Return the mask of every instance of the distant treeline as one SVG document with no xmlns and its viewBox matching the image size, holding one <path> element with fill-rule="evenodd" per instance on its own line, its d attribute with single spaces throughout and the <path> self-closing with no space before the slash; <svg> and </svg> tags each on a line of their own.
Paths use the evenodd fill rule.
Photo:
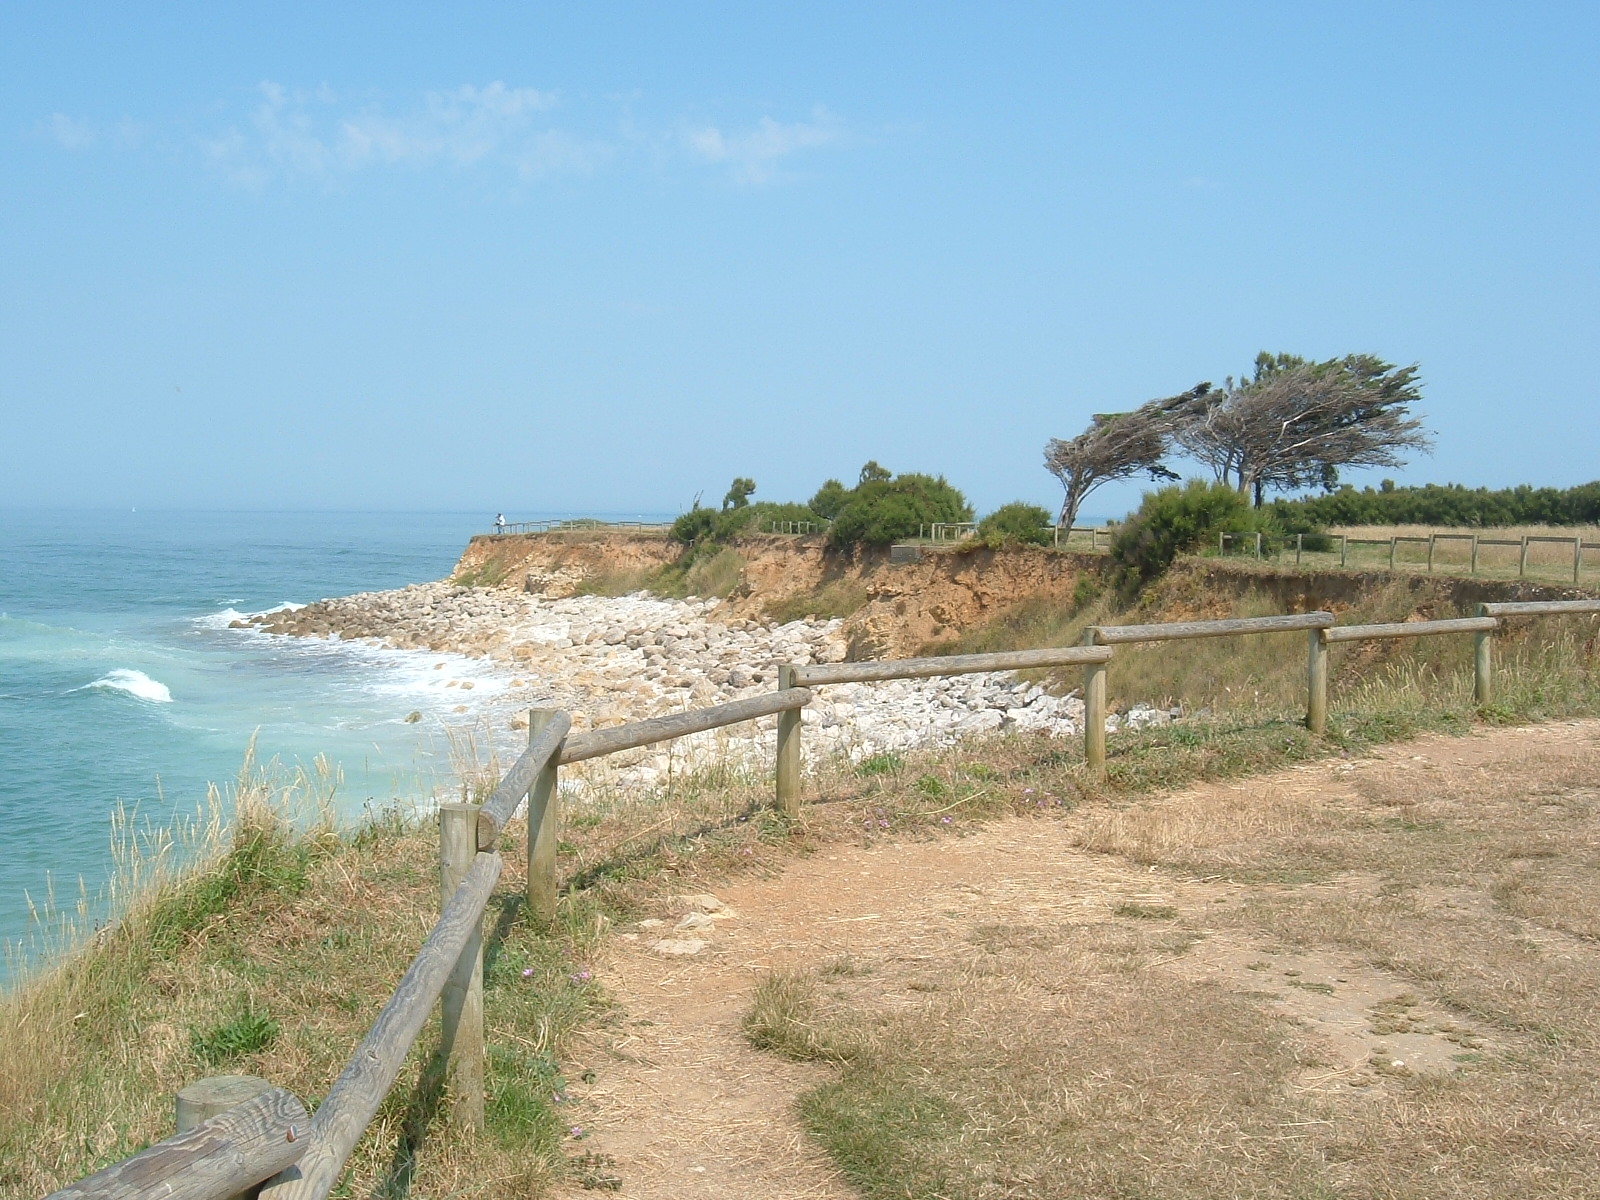
<svg viewBox="0 0 1600 1200">
<path fill-rule="evenodd" d="M 1469 488 L 1456 484 L 1397 487 L 1386 480 L 1377 490 L 1370 487 L 1359 490 L 1347 485 L 1329 494 L 1294 500 L 1276 500 L 1273 506 L 1286 521 L 1296 520 L 1315 526 L 1419 524 L 1423 525 L 1483 527 L 1533 524 L 1572 525 L 1600 523 L 1600 480 L 1568 489 L 1521 485 L 1506 489 Z"/>
</svg>

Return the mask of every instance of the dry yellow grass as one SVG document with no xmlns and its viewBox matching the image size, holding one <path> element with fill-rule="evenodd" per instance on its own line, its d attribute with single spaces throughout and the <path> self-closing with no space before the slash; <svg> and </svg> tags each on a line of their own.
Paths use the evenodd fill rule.
<svg viewBox="0 0 1600 1200">
<path fill-rule="evenodd" d="M 1119 809 L 1091 806 L 1063 816 L 1064 834 L 1105 863 L 1091 868 L 1165 899 L 1068 912 L 1028 895 L 997 925 L 947 911 L 908 957 L 886 949 L 842 976 L 823 965 L 779 976 L 756 996 L 748 1030 L 775 1051 L 843 1064 L 836 1079 L 804 1096 L 805 1124 L 867 1195 L 1066 1197 L 1084 1196 L 1463 1197 L 1600 1196 L 1600 1019 L 1592 1000 L 1600 980 L 1592 917 L 1600 897 L 1600 726 L 1589 724 L 1464 742 L 1439 739 L 1372 759 L 1153 797 Z"/>
</svg>

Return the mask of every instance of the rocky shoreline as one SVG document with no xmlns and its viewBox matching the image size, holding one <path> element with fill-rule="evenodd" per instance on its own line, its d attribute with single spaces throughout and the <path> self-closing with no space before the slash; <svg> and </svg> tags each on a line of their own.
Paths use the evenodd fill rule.
<svg viewBox="0 0 1600 1200">
<path fill-rule="evenodd" d="M 491 707 L 459 694 L 473 684 L 441 678 L 440 688 L 457 688 L 457 713 L 484 711 L 501 730 L 526 726 L 520 709 L 558 706 L 572 713 L 575 729 L 596 728 L 759 694 L 775 687 L 777 665 L 843 662 L 849 653 L 839 620 L 803 619 L 780 624 L 747 619 L 719 619 L 721 601 L 665 599 L 643 594 L 620 597 L 578 596 L 555 598 L 504 589 L 470 588 L 439 582 L 339 598 L 244 618 L 233 625 L 275 635 L 359 640 L 399 650 L 422 650 L 487 659 L 509 679 Z M 1083 704 L 1075 693 L 1061 697 L 1007 674 L 825 686 L 803 714 L 805 751 L 812 756 L 844 753 L 855 759 L 986 733 L 1031 732 L 1054 737 L 1074 737 L 1082 732 Z M 652 783 L 670 769 L 717 761 L 762 762 L 771 755 L 771 718 L 611 759 L 610 768 L 623 770 L 630 781 Z M 1110 722 L 1144 724 L 1168 720 L 1169 714 L 1140 706 Z"/>
</svg>

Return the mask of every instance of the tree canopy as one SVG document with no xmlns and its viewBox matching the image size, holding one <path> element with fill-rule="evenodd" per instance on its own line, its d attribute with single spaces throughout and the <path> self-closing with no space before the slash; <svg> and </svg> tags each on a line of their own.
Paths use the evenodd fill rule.
<svg viewBox="0 0 1600 1200">
<path fill-rule="evenodd" d="M 1409 407 L 1420 399 L 1419 366 L 1397 367 L 1372 355 L 1357 354 L 1315 363 L 1293 355 L 1260 353 L 1252 375 L 1236 383 L 1230 378 L 1213 403 L 1176 427 L 1173 438 L 1182 449 L 1211 470 L 1218 481 L 1231 483 L 1259 504 L 1266 490 L 1296 491 L 1318 486 L 1330 490 L 1337 485 L 1341 467 L 1402 466 L 1404 450 L 1431 450 L 1431 440 Z"/>
<path fill-rule="evenodd" d="M 1144 474 L 1155 480 L 1179 478 L 1163 464 L 1176 430 L 1195 419 L 1210 403 L 1211 384 L 1204 382 L 1176 396 L 1151 401 L 1130 412 L 1093 415 L 1089 428 L 1070 440 L 1050 439 L 1045 448 L 1045 467 L 1061 481 L 1065 495 L 1058 519 L 1059 526 L 1071 527 L 1086 497 L 1105 483 Z"/>
</svg>

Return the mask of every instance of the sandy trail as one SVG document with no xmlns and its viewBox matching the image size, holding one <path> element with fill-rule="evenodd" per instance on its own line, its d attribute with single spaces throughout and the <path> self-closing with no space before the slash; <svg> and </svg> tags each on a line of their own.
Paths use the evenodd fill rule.
<svg viewBox="0 0 1600 1200">
<path fill-rule="evenodd" d="M 1040 921 L 1087 923 L 1116 920 L 1116 905 L 1169 905 L 1204 930 L 1208 910 L 1240 901 L 1244 885 L 1194 880 L 1075 847 L 1075 816 L 1066 817 L 998 820 L 959 836 L 868 845 L 832 845 L 771 878 L 740 880 L 716 891 L 727 911 L 692 917 L 716 904 L 686 898 L 661 911 L 659 925 L 629 930 L 612 939 L 596 973 L 625 1014 L 617 1027 L 596 1032 L 579 1050 L 571 1072 L 594 1071 L 594 1083 L 574 1111 L 590 1132 L 575 1148 L 609 1157 L 606 1172 L 622 1178 L 621 1195 L 644 1198 L 845 1197 L 857 1194 L 805 1136 L 795 1113 L 796 1096 L 830 1076 L 831 1068 L 790 1063 L 750 1048 L 739 1028 L 761 974 L 784 966 L 816 966 L 847 955 L 873 963 L 887 1003 L 915 1003 L 917 966 L 974 955 L 973 930 Z M 1600 739 L 1600 721 L 1584 721 L 1401 743 L 1361 760 L 1332 759 L 1253 779 L 1206 785 L 1167 797 L 1174 805 L 1221 790 L 1293 791 L 1335 800 L 1348 792 L 1353 772 L 1400 778 L 1426 771 L 1430 786 L 1469 788 L 1482 768 L 1523 754 L 1591 750 Z M 1318 1006 L 1320 992 L 1289 989 L 1280 1009 L 1348 1073 L 1360 1070 L 1371 1049 L 1350 1004 Z M 1241 991 L 1259 983 L 1260 955 L 1274 953 L 1224 936 L 1202 942 L 1173 970 L 1236 981 Z M 1351 961 L 1302 957 L 1284 963 L 1286 974 L 1312 979 L 1319 970 L 1375 997 L 1403 986 Z M 663 938 L 703 940 L 706 947 L 691 956 L 668 956 L 651 948 Z M 1459 1045 L 1419 1043 L 1407 1053 L 1444 1055 Z M 1371 880 L 1351 879 L 1351 889 L 1370 888 Z M 674 931 L 686 915 L 694 928 Z"/>
</svg>

